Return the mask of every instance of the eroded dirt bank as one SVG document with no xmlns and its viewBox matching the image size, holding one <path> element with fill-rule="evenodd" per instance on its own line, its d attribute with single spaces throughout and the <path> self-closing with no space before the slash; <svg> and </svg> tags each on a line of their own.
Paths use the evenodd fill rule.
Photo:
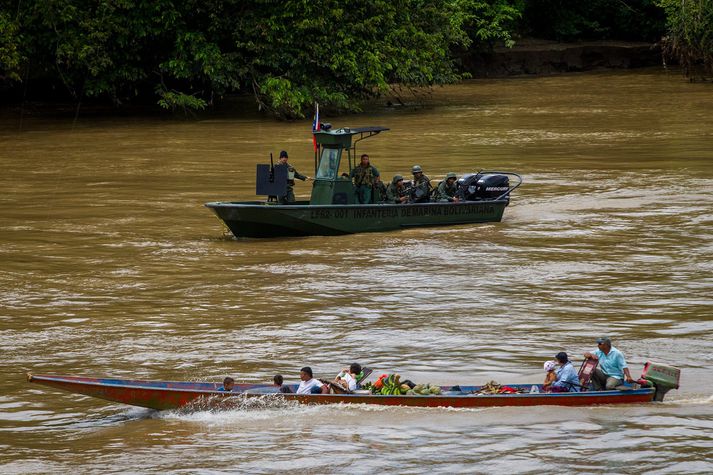
<svg viewBox="0 0 713 475">
<path fill-rule="evenodd" d="M 474 54 L 463 58 L 464 69 L 477 77 L 501 77 L 519 75 L 534 75 L 584 71 L 600 69 L 624 69 L 653 66 L 662 64 L 661 52 L 658 44 L 628 42 L 602 41 L 567 43 L 533 39 L 519 40 L 513 48 L 497 47 L 491 52 Z"/>
</svg>

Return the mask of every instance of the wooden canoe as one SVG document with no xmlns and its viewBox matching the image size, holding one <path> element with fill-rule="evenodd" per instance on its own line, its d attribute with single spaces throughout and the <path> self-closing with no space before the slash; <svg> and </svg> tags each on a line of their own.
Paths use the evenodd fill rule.
<svg viewBox="0 0 713 475">
<path fill-rule="evenodd" d="M 158 410 L 186 408 L 203 409 L 240 406 L 246 402 L 274 404 L 296 403 L 303 404 L 368 404 L 419 407 L 442 407 L 465 408 L 477 407 L 550 405 L 557 406 L 585 406 L 609 404 L 633 404 L 653 402 L 655 393 L 655 388 L 567 393 L 528 393 L 483 395 L 475 394 L 481 386 L 460 386 L 460 391 L 451 391 L 452 386 L 441 386 L 442 394 L 429 396 L 411 395 L 333 394 L 318 394 L 302 395 L 277 393 L 274 386 L 262 384 L 236 384 L 232 392 L 217 391 L 221 383 L 157 381 L 27 374 L 28 381 L 63 390 L 115 402 Z M 529 390 L 535 385 L 541 392 L 541 387 L 536 384 L 518 384 L 509 386 L 516 389 L 523 388 Z M 293 392 L 298 385 L 290 385 Z"/>
</svg>

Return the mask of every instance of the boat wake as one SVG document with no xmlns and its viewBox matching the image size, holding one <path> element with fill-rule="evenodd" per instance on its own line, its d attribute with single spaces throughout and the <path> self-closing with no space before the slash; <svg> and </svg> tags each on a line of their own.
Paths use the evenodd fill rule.
<svg viewBox="0 0 713 475">
<path fill-rule="evenodd" d="M 253 397 L 249 398 L 238 396 L 220 400 L 217 405 L 209 401 L 205 401 L 174 410 L 153 412 L 150 417 L 162 419 L 176 419 L 189 422 L 214 423 L 229 423 L 239 420 L 243 422 L 247 420 L 258 421 L 276 419 L 283 419 L 287 416 L 294 419 L 305 418 L 324 418 L 331 421 L 335 417 L 344 417 L 346 413 L 360 414 L 364 416 L 372 413 L 376 418 L 381 413 L 392 413 L 397 412 L 403 415 L 426 415 L 436 413 L 442 414 L 459 413 L 473 413 L 484 412 L 499 408 L 469 408 L 389 406 L 366 404 L 349 404 L 307 405 L 268 396 L 257 398 Z"/>
<path fill-rule="evenodd" d="M 236 394 L 235 396 L 229 397 L 215 397 L 201 398 L 180 408 L 170 412 L 181 414 L 188 414 L 198 412 L 214 412 L 237 411 L 256 411 L 274 409 L 282 409 L 299 407 L 301 405 L 296 401 L 290 401 L 274 395 L 266 395 L 259 397 Z"/>
<path fill-rule="evenodd" d="M 189 422 L 229 424 L 236 421 L 260 421 L 276 419 L 283 419 L 287 414 L 291 417 L 307 416 L 318 413 L 323 407 L 308 405 L 302 405 L 295 401 L 290 401 L 268 395 L 260 397 L 248 397 L 237 395 L 229 398 L 214 398 L 204 399 L 175 410 L 161 411 L 154 412 L 153 417 L 160 419 L 174 419 Z"/>
<path fill-rule="evenodd" d="M 687 395 L 687 397 L 679 399 L 675 398 L 663 400 L 662 404 L 666 405 L 677 406 L 702 405 L 713 404 L 713 395 Z"/>
<path fill-rule="evenodd" d="M 76 430 L 80 431 L 97 429 L 109 427 L 120 426 L 129 422 L 133 421 L 153 418 L 158 411 L 150 409 L 133 407 L 127 408 L 124 406 L 114 406 L 123 410 L 120 412 L 108 415 L 98 415 L 84 419 L 66 421 L 63 417 L 62 419 L 45 422 L 42 426 L 42 431 L 53 431 Z M 107 407 L 106 411 L 112 410 L 112 407 Z"/>
</svg>

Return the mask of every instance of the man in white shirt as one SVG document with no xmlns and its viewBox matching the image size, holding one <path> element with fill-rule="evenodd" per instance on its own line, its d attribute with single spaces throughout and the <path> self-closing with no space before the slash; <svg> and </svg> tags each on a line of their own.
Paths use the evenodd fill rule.
<svg viewBox="0 0 713 475">
<path fill-rule="evenodd" d="M 303 367 L 300 371 L 300 376 L 301 382 L 295 394 L 319 394 L 323 392 L 323 383 L 313 377 L 313 373 L 311 367 Z"/>
</svg>

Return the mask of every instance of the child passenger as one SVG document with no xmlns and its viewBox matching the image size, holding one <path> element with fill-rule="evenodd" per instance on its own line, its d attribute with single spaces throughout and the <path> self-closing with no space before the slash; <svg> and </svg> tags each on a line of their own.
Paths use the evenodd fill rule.
<svg viewBox="0 0 713 475">
<path fill-rule="evenodd" d="M 357 382 L 359 378 L 362 371 L 361 365 L 357 363 L 352 363 L 349 368 L 344 368 L 336 377 L 334 382 L 338 384 L 350 392 L 359 388 Z"/>
<path fill-rule="evenodd" d="M 278 374 L 273 377 L 274 385 L 277 389 L 279 393 L 292 393 L 292 390 L 287 386 L 283 384 L 284 380 L 283 381 L 283 376 L 279 374 Z"/>
<path fill-rule="evenodd" d="M 547 361 L 543 364 L 546 375 L 543 385 L 543 390 L 547 391 L 551 390 L 551 385 L 557 380 L 556 371 L 555 373 L 556 367 L 556 363 L 553 361 Z"/>
<path fill-rule="evenodd" d="M 223 386 L 219 387 L 218 390 L 219 391 L 231 392 L 233 390 L 234 386 L 234 379 L 230 377 L 226 377 L 223 382 Z"/>
</svg>

